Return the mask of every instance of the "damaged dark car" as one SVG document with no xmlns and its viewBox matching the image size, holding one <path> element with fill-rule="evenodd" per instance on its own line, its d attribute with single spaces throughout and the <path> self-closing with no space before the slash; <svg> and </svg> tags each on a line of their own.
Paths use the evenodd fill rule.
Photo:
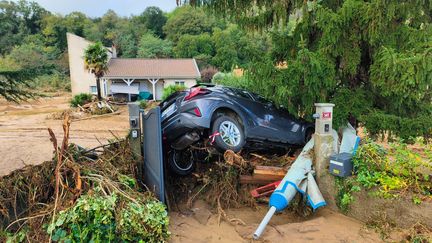
<svg viewBox="0 0 432 243">
<path fill-rule="evenodd" d="M 287 149 L 304 145 L 311 137 L 314 132 L 314 124 L 301 119 L 296 118 L 283 108 L 278 106 L 258 95 L 242 89 L 210 84 L 202 84 L 193 87 L 189 90 L 177 92 L 171 95 L 160 104 L 162 120 L 162 131 L 169 168 L 174 172 L 181 175 L 186 175 L 192 172 L 194 168 L 194 160 L 189 148 L 199 145 L 212 148 L 221 153 L 227 150 L 239 151 L 243 148 L 259 150 L 280 149 Z"/>
</svg>

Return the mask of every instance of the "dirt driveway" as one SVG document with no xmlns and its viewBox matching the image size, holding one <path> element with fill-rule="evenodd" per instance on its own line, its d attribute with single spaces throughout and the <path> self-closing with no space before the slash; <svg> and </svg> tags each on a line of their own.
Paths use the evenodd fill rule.
<svg viewBox="0 0 432 243">
<path fill-rule="evenodd" d="M 53 113 L 62 111 L 68 108 L 70 96 L 69 94 L 64 94 L 59 96 L 34 100 L 17 105 L 17 104 L 4 101 L 0 101 L 0 176 L 5 175 L 16 169 L 20 168 L 27 164 L 37 164 L 52 158 L 52 154 L 53 148 L 48 135 L 47 128 L 52 128 L 58 139 L 62 139 L 62 121 L 47 118 Z M 107 142 L 107 140 L 113 138 L 112 133 L 120 136 L 124 136 L 129 128 L 127 116 L 127 106 L 122 106 L 120 115 L 116 115 L 72 122 L 70 133 L 70 141 L 85 147 L 93 147 Z"/>
</svg>

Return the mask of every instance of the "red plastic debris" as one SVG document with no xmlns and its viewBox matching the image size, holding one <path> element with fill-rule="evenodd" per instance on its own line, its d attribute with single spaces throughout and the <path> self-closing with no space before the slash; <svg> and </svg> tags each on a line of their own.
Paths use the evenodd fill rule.
<svg viewBox="0 0 432 243">
<path fill-rule="evenodd" d="M 250 191 L 252 192 L 250 192 L 252 196 L 252 197 L 257 198 L 263 197 L 272 194 L 274 190 L 278 187 L 281 181 L 278 181 L 274 182 L 264 186 L 256 188 L 256 189 Z"/>
</svg>

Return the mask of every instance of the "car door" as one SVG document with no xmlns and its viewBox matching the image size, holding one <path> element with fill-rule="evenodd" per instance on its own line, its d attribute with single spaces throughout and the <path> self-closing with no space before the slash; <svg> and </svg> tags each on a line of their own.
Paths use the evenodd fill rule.
<svg viewBox="0 0 432 243">
<path fill-rule="evenodd" d="M 278 107 L 280 108 L 276 108 L 277 110 L 278 115 L 276 117 L 274 122 L 279 130 L 279 135 L 282 141 L 286 143 L 294 144 L 298 144 L 303 142 L 302 128 L 302 124 L 292 115 L 284 108 L 282 107 Z"/>
<path fill-rule="evenodd" d="M 243 90 L 237 90 L 238 92 L 242 92 L 242 95 L 246 95 L 250 98 L 243 105 L 248 108 L 249 115 L 253 120 L 254 126 L 249 129 L 248 133 L 248 137 L 255 138 L 261 140 L 268 140 L 276 142 L 280 142 L 282 138 L 278 135 L 279 129 L 277 125 L 276 119 L 278 115 L 278 112 L 272 104 L 264 99 L 256 99 L 255 95 Z"/>
<path fill-rule="evenodd" d="M 266 121 L 271 129 L 270 138 L 267 139 L 271 140 L 286 143 L 292 143 L 290 144 L 298 143 L 299 139 L 299 132 L 301 132 L 301 128 L 300 125 L 292 115 L 288 113 L 285 109 L 276 107 L 276 105 L 257 94 L 252 94 L 256 101 L 263 106 L 264 116 L 271 116 L 271 121 Z"/>
</svg>

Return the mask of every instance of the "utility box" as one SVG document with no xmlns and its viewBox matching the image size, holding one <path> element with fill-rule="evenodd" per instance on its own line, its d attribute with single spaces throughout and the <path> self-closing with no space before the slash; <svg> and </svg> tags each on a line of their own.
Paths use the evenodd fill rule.
<svg viewBox="0 0 432 243">
<path fill-rule="evenodd" d="M 316 134 L 325 135 L 329 134 L 330 136 L 332 133 L 332 124 L 333 110 L 334 104 L 328 103 L 315 103 L 316 110 L 315 119 L 316 117 L 315 126 L 315 132 Z"/>
<path fill-rule="evenodd" d="M 353 155 L 350 153 L 341 153 L 330 156 L 330 161 L 329 170 L 330 174 L 341 177 L 347 177 L 352 175 L 353 169 L 353 164 L 352 159 Z"/>
</svg>

